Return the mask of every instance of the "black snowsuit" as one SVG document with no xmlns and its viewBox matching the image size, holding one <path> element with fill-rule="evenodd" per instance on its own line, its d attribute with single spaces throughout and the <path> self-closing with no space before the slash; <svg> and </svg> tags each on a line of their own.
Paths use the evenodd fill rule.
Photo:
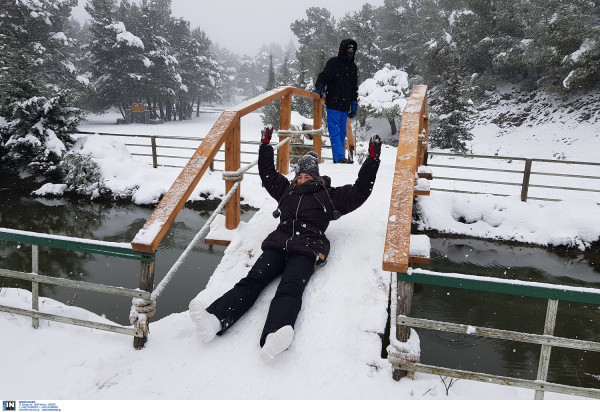
<svg viewBox="0 0 600 412">
<path fill-rule="evenodd" d="M 324 233 L 334 216 L 334 210 L 343 215 L 351 212 L 363 204 L 371 193 L 379 166 L 379 160 L 367 158 L 361 168 L 355 183 L 335 188 L 326 187 L 314 180 L 293 187 L 286 177 L 276 171 L 274 164 L 274 155 L 272 146 L 262 144 L 259 150 L 259 173 L 264 186 L 270 195 L 279 201 L 280 222 L 276 230 L 269 234 L 262 244 L 263 252 L 247 275 L 230 290 L 210 305 L 206 310 L 221 320 L 222 328 L 219 334 L 223 333 L 230 327 L 254 304 L 260 293 L 272 280 L 281 274 L 281 280 L 270 306 L 260 341 L 261 348 L 268 334 L 288 325 L 293 327 L 301 307 L 303 291 L 314 271 L 315 264 L 323 262 L 329 253 L 330 244 Z"/>
<path fill-rule="evenodd" d="M 349 45 L 353 45 L 356 54 L 357 45 L 355 41 L 351 39 L 346 39 L 341 42 L 339 47 L 338 56 L 330 58 L 327 62 L 324 69 L 318 76 L 315 86 L 316 89 L 325 90 L 327 108 L 339 111 L 346 112 L 350 110 L 352 101 L 357 101 L 358 97 L 358 70 L 354 60 L 348 61 L 346 57 L 347 49 Z"/>
</svg>

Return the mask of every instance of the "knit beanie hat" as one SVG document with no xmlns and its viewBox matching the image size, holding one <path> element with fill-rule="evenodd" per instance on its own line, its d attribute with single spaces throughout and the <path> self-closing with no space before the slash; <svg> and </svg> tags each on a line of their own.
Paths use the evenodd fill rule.
<svg viewBox="0 0 600 412">
<path fill-rule="evenodd" d="M 297 175 L 304 173 L 309 175 L 316 179 L 320 177 L 319 170 L 319 166 L 318 155 L 314 151 L 310 151 L 305 155 L 298 161 L 298 168 Z"/>
</svg>

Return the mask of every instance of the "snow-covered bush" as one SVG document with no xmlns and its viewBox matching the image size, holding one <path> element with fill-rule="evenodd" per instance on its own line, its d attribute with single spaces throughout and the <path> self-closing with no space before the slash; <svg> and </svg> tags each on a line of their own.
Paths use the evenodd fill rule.
<svg viewBox="0 0 600 412">
<path fill-rule="evenodd" d="M 71 134 L 76 131 L 78 125 L 82 118 L 82 112 L 78 109 L 70 107 L 65 94 L 60 93 L 54 97 L 35 96 L 24 100 L 15 100 L 0 107 L 0 115 L 6 120 L 0 130 L 0 162 L 3 168 L 10 172 L 27 173 L 34 175 L 42 180 L 54 180 L 60 176 L 60 171 L 57 166 L 65 153 L 72 145 Z"/>
<path fill-rule="evenodd" d="M 103 181 L 101 171 L 99 165 L 92 160 L 92 154 L 87 154 L 75 153 L 69 152 L 64 157 L 59 166 L 64 175 L 63 183 L 67 185 L 66 191 L 88 196 L 96 197 L 106 191 Z"/>
<path fill-rule="evenodd" d="M 399 70 L 387 64 L 384 68 L 376 72 L 372 79 L 368 79 L 361 84 L 358 91 L 360 108 L 359 114 L 363 119 L 367 116 L 382 118 L 387 119 L 390 124 L 392 136 L 397 134 L 396 119 L 400 118 L 403 110 L 407 102 L 406 96 L 410 95 L 409 88 L 408 76 L 405 71 Z"/>
</svg>

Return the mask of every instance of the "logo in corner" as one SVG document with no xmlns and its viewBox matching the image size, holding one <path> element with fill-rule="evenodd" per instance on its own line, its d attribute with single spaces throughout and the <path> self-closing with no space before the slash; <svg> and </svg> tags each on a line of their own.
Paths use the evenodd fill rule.
<svg viewBox="0 0 600 412">
<path fill-rule="evenodd" d="M 1 409 L 4 411 L 16 411 L 16 401 L 3 401 L 2 404 L 3 408 Z"/>
</svg>

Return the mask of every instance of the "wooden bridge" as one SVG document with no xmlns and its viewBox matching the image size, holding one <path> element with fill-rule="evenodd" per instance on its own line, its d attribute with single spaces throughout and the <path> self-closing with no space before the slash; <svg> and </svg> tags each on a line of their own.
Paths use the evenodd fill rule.
<svg viewBox="0 0 600 412">
<path fill-rule="evenodd" d="M 386 236 L 381 265 L 383 270 L 397 273 L 397 298 L 392 301 L 392 346 L 397 348 L 388 356 L 395 369 L 394 378 L 399 379 L 412 371 L 417 371 L 525 387 L 535 389 L 537 398 L 542 398 L 544 390 L 595 397 L 600 397 L 600 390 L 564 386 L 545 382 L 551 347 L 556 346 L 587 350 L 600 351 L 600 343 L 552 337 L 558 299 L 589 302 L 600 305 L 600 291 L 581 288 L 570 294 L 548 285 L 508 284 L 492 278 L 480 279 L 466 279 L 456 276 L 415 271 L 409 268 L 411 263 L 428 263 L 428 253 L 417 253 L 411 246 L 429 241 L 425 236 L 410 234 L 415 196 L 429 195 L 427 180 L 433 178 L 426 166 L 428 134 L 427 86 L 416 86 L 403 112 L 392 186 Z M 132 242 L 129 248 L 122 244 L 115 245 L 77 240 L 58 242 L 56 238 L 39 240 L 43 235 L 0 229 L 0 239 L 54 247 L 75 247 L 96 253 L 115 253 L 122 257 L 140 260 L 139 290 L 122 291 L 142 305 L 154 296 L 154 256 L 158 247 L 196 186 L 210 166 L 221 146 L 225 147 L 225 172 L 240 171 L 241 121 L 242 117 L 278 99 L 281 106 L 280 131 L 290 130 L 292 97 L 313 99 L 313 150 L 321 155 L 322 100 L 317 94 L 291 87 L 280 87 L 223 112 Z M 413 283 L 424 283 L 548 298 L 549 306 L 544 335 L 522 334 L 463 325 L 442 324 L 420 319 L 409 318 Z M 411 326 L 469 333 L 543 344 L 537 382 L 458 371 L 420 364 L 418 359 L 405 354 L 403 345 L 411 335 Z M 227 229 L 235 229 L 240 222 L 240 184 L 230 180 L 224 182 L 226 194 L 225 217 Z M 142 349 L 147 338 L 149 318 L 153 311 L 149 308 L 148 315 L 140 316 L 134 329 L 113 331 L 134 335 L 134 346 Z M 278 170 L 285 175 L 289 173 L 290 143 L 285 141 L 278 149 L 277 164 Z M 38 310 L 36 295 L 32 311 L 16 311 L 3 306 L 0 310 L 31 316 L 35 321 L 41 318 L 91 326 L 71 320 L 47 317 Z M 40 282 L 55 282 L 37 274 L 34 263 L 31 274 L 2 270 L 0 275 L 31 280 L 33 284 Z M 78 287 L 72 282 L 61 286 Z M 286 140 L 280 135 L 280 144 Z"/>
</svg>

